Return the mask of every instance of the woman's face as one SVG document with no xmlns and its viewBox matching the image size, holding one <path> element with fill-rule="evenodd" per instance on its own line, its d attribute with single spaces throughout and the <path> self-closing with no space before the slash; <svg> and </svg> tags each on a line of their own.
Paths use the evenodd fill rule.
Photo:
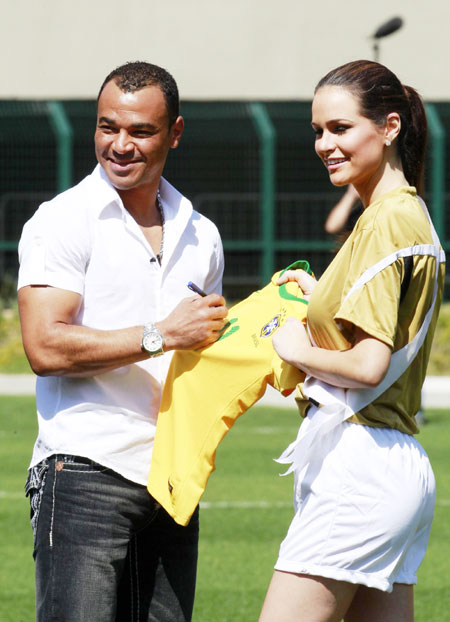
<svg viewBox="0 0 450 622">
<path fill-rule="evenodd" d="M 312 106 L 312 126 L 316 135 L 315 144 L 315 150 L 328 170 L 331 182 L 337 186 L 353 184 L 361 194 L 366 185 L 381 175 L 385 156 L 386 129 L 376 125 L 370 120 L 360 114 L 358 99 L 349 91 L 344 88 L 336 86 L 323 86 L 315 94 Z"/>
</svg>

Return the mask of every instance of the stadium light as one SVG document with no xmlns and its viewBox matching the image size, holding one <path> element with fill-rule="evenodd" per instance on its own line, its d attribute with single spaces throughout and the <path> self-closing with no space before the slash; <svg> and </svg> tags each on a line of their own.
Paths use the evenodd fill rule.
<svg viewBox="0 0 450 622">
<path fill-rule="evenodd" d="M 379 58 L 379 39 L 387 36 L 399 30 L 403 25 L 403 19 L 400 17 L 394 17 L 389 20 L 378 27 L 374 34 L 370 37 L 373 41 L 374 60 L 378 62 Z"/>
</svg>

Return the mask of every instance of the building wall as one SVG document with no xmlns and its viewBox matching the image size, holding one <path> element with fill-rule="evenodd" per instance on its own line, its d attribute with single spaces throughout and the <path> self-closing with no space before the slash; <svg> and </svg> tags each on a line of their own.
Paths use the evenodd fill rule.
<svg viewBox="0 0 450 622">
<path fill-rule="evenodd" d="M 444 79 L 450 55 L 450 40 L 447 26 L 450 15 L 450 4 L 444 0 L 430 0 L 426 3 L 414 3 L 409 0 L 380 0 L 370 3 L 354 0 L 333 1 L 269 0 L 115 0 L 18 0 L 14 3 L 5 1 L 0 22 L 0 45 L 3 72 L 0 87 L 0 98 L 93 98 L 106 74 L 114 67 L 128 60 L 147 60 L 166 67 L 177 79 L 182 99 L 248 99 L 253 100 L 310 99 L 316 81 L 332 67 L 357 58 L 373 58 L 371 35 L 381 23 L 397 15 L 405 20 L 403 29 L 380 41 L 380 60 L 394 70 L 403 82 L 416 86 L 426 100 L 450 100 L 450 80 Z"/>
</svg>

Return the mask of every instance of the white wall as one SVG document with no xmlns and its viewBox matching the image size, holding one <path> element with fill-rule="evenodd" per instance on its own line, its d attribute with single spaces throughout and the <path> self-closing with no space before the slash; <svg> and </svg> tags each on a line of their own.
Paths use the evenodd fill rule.
<svg viewBox="0 0 450 622">
<path fill-rule="evenodd" d="M 448 32 L 450 4 L 447 0 L 429 0 L 425 2 L 381 0 L 370 2 L 363 0 L 320 0 L 306 2 L 302 0 L 2 0 L 2 13 L 0 21 L 0 50 L 2 62 L 1 98 L 94 98 L 106 74 L 117 65 L 129 60 L 147 60 L 166 67 L 177 79 L 182 99 L 310 99 L 316 81 L 332 67 L 357 58 L 372 58 L 372 43 L 368 38 L 381 23 L 396 15 L 403 17 L 406 23 L 401 30 L 381 41 L 380 60 L 396 72 L 402 81 L 416 87 L 427 100 L 450 99 L 450 81 L 447 76 L 450 48 Z"/>
</svg>

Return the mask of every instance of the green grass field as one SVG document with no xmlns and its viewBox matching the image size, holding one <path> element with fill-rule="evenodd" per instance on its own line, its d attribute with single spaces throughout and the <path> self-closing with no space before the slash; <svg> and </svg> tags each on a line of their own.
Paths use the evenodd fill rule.
<svg viewBox="0 0 450 622">
<path fill-rule="evenodd" d="M 280 544 L 291 518 L 292 476 L 282 478 L 278 475 L 282 467 L 273 461 L 295 436 L 299 420 L 295 411 L 260 407 L 255 407 L 238 421 L 219 449 L 217 460 L 217 470 L 212 476 L 202 503 L 199 567 L 194 622 L 256 622 Z M 25 474 L 36 430 L 33 397 L 0 397 L 0 622 L 32 622 L 34 615 L 32 540 L 28 519 L 28 502 L 22 497 Z M 427 422 L 419 438 L 430 455 L 436 475 L 438 490 L 436 513 L 428 553 L 419 572 L 419 583 L 416 589 L 416 622 L 450 622 L 450 471 L 449 466 L 450 412 L 427 411 Z"/>
</svg>

